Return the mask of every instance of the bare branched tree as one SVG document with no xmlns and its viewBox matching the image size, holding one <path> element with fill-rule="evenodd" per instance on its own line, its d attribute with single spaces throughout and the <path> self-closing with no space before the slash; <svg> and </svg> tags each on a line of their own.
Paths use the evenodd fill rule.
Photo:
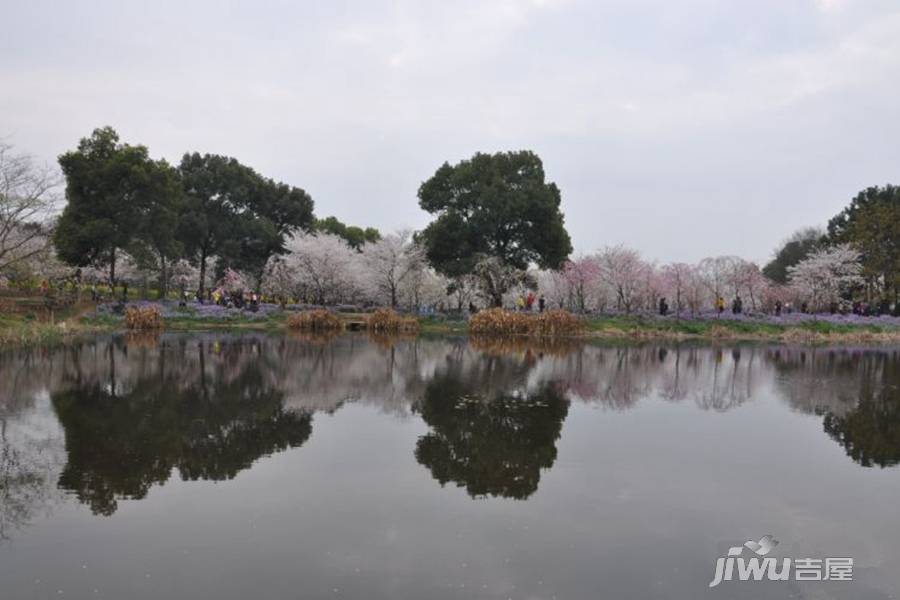
<svg viewBox="0 0 900 600">
<path fill-rule="evenodd" d="M 44 251 L 50 239 L 48 235 L 49 219 L 55 207 L 61 179 L 57 171 L 51 167 L 38 165 L 29 155 L 16 153 L 11 145 L 0 141 L 0 271 L 23 261 L 27 261 Z"/>
</svg>

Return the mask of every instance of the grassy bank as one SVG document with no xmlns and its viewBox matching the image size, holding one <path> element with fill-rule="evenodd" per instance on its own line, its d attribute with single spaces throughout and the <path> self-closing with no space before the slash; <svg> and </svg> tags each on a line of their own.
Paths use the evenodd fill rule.
<svg viewBox="0 0 900 600">
<path fill-rule="evenodd" d="M 683 339 L 718 340 L 722 339 L 810 343 L 900 342 L 900 328 L 874 325 L 850 325 L 836 324 L 825 321 L 810 321 L 789 325 L 731 320 L 658 319 L 639 316 L 596 316 L 585 319 L 586 328 L 582 337 L 595 338 L 654 339 L 677 340 Z M 462 334 L 467 333 L 467 323 L 460 320 L 452 321 L 426 318 L 421 320 L 423 332 Z"/>
<path fill-rule="evenodd" d="M 0 345 L 7 346 L 16 345 L 20 346 L 53 344 L 82 335 L 100 332 L 107 329 L 95 324 L 85 323 L 77 319 L 68 319 L 51 322 L 43 322 L 17 315 L 0 314 Z"/>
<path fill-rule="evenodd" d="M 857 342 L 862 341 L 881 342 L 900 341 L 900 328 L 874 325 L 846 325 L 814 320 L 788 325 L 765 322 L 754 322 L 725 319 L 717 320 L 691 320 L 669 319 L 664 320 L 635 316 L 604 316 L 587 319 L 588 335 L 603 337 L 637 337 L 675 339 L 738 339 L 795 342 Z"/>
<path fill-rule="evenodd" d="M 600 316 L 587 319 L 585 332 L 577 337 L 618 339 L 675 340 L 689 339 L 706 340 L 747 340 L 798 343 L 900 343 L 900 328 L 875 325 L 854 325 L 836 324 L 825 321 L 810 321 L 789 325 L 724 319 L 720 320 L 659 319 L 639 316 Z M 0 315 L 0 345 L 25 345 L 57 343 L 80 335 L 125 330 L 121 317 L 94 314 L 84 316 L 70 315 L 53 323 L 43 322 L 17 315 Z M 287 314 L 278 312 L 263 318 L 239 315 L 219 319 L 201 318 L 190 315 L 169 317 L 164 320 L 164 329 L 171 331 L 207 331 L 211 330 L 280 331 L 287 329 Z M 466 320 L 430 316 L 419 318 L 420 333 L 463 335 L 469 333 Z M 364 319 L 365 315 L 343 313 L 338 315 L 349 330 Z"/>
</svg>

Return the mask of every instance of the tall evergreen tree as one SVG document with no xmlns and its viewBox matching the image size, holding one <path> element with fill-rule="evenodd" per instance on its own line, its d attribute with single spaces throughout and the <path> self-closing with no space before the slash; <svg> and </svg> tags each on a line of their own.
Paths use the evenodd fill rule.
<svg viewBox="0 0 900 600">
<path fill-rule="evenodd" d="M 830 220 L 828 226 L 829 241 L 833 243 L 852 243 L 861 253 L 862 257 L 863 273 L 870 282 L 877 284 L 896 301 L 900 295 L 900 187 L 889 184 L 883 187 L 871 187 L 860 192 L 843 211 Z"/>
<path fill-rule="evenodd" d="M 95 129 L 91 136 L 80 141 L 77 149 L 60 155 L 59 162 L 66 180 L 66 195 L 68 202 L 58 222 L 53 239 L 59 257 L 65 262 L 74 266 L 103 265 L 109 267 L 109 281 L 115 284 L 117 255 L 119 251 L 127 248 L 136 240 L 155 204 L 172 192 L 171 181 L 163 164 L 150 160 L 146 146 L 120 143 L 118 134 L 110 127 Z"/>
<path fill-rule="evenodd" d="M 531 262 L 543 268 L 558 268 L 572 251 L 570 238 L 564 226 L 564 218 L 560 208 L 560 192 L 555 184 L 546 182 L 542 162 L 535 153 L 527 151 L 477 155 L 454 166 L 445 163 L 419 188 L 420 207 L 437 217 L 421 234 L 429 261 L 442 274 L 453 277 L 475 273 L 477 264 L 485 259 L 496 258 L 504 265 L 524 271 Z M 490 295 L 493 303 L 498 306 L 505 290 L 492 285 Z"/>
<path fill-rule="evenodd" d="M 193 153 L 184 155 L 179 167 L 184 194 L 184 206 L 179 222 L 178 237 L 184 247 L 185 254 L 199 266 L 200 275 L 199 291 L 203 295 L 208 265 L 211 257 L 230 257 L 238 254 L 248 219 L 245 215 L 257 177 L 253 170 L 241 164 L 234 158 L 217 155 Z"/>
</svg>

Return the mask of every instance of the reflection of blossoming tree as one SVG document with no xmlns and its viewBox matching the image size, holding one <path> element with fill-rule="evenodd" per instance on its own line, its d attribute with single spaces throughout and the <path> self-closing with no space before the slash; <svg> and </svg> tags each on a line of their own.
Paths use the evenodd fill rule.
<svg viewBox="0 0 900 600">
<path fill-rule="evenodd" d="M 657 397 L 694 402 L 700 409 L 730 410 L 753 398 L 758 383 L 773 382 L 772 390 L 795 410 L 825 416 L 825 430 L 861 464 L 900 465 L 900 415 L 895 390 L 900 383 L 898 354 L 890 350 L 830 349 L 745 346 L 711 348 L 694 345 L 635 345 L 504 343 L 423 338 L 393 340 L 385 348 L 357 336 L 342 336 L 327 342 L 252 334 L 163 334 L 156 341 L 121 337 L 70 344 L 51 352 L 32 350 L 0 355 L 0 421 L 3 447 L 0 459 L 0 528 L 7 533 L 30 519 L 54 498 L 56 481 L 102 515 L 114 512 L 119 498 L 140 498 L 177 471 L 183 479 L 229 479 L 264 455 L 302 444 L 310 434 L 313 411 L 335 412 L 348 402 L 366 403 L 397 416 L 417 412 L 432 429 L 416 443 L 416 458 L 442 483 L 454 482 L 474 496 L 528 497 L 538 488 L 541 471 L 554 465 L 557 441 L 571 401 L 594 403 L 611 410 L 630 410 L 636 403 Z M 25 440 L 21 414 L 37 412 L 36 402 L 48 392 L 64 433 Z"/>
<path fill-rule="evenodd" d="M 39 431 L 41 427 L 22 424 L 22 416 L 0 412 L 0 541 L 9 539 L 14 531 L 19 529 L 31 522 L 35 515 L 54 504 L 59 498 L 54 475 L 59 469 L 61 461 L 60 450 L 63 441 L 52 432 Z M 11 430 L 9 426 L 10 417 L 18 427 Z"/>
</svg>

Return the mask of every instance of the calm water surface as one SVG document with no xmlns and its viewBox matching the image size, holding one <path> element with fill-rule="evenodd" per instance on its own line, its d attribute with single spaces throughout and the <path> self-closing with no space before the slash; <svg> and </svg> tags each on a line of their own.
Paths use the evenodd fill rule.
<svg viewBox="0 0 900 600">
<path fill-rule="evenodd" d="M 164 335 L 158 338 L 104 338 L 61 348 L 6 352 L 0 362 L 0 598 L 220 599 L 345 598 L 385 599 L 812 598 L 895 598 L 900 592 L 900 350 L 889 348 L 808 348 L 777 346 L 526 346 L 455 339 L 376 340 L 350 335 L 329 340 L 258 335 Z M 853 582 L 726 582 L 710 590 L 716 560 L 733 545 L 775 534 L 777 557 L 854 557 Z"/>
</svg>

